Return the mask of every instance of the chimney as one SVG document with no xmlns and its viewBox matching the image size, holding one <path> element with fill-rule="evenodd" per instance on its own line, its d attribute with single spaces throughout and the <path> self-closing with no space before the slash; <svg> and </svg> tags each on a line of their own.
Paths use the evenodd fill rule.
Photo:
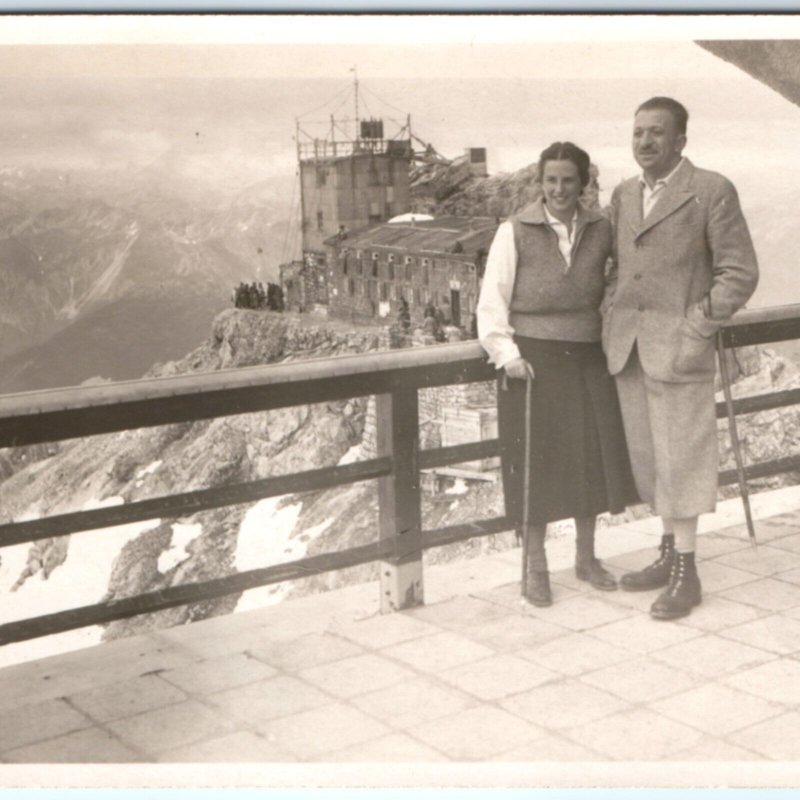
<svg viewBox="0 0 800 800">
<path fill-rule="evenodd" d="M 470 169 L 471 175 L 475 177 L 488 177 L 486 148 L 466 148 L 465 152 Z"/>
</svg>

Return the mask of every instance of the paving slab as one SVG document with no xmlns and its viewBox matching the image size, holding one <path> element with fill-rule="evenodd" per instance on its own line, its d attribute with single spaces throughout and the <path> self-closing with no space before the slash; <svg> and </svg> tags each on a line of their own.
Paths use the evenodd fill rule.
<svg viewBox="0 0 800 800">
<path fill-rule="evenodd" d="M 501 706 L 510 712 L 550 731 L 560 731 L 608 716 L 630 706 L 628 702 L 610 693 L 573 679 L 565 679 L 551 682 L 501 701 Z"/>
<path fill-rule="evenodd" d="M 653 653 L 653 658 L 661 661 L 690 675 L 696 675 L 708 679 L 718 679 L 726 675 L 741 671 L 749 667 L 772 660 L 775 656 L 766 650 L 752 647 L 713 633 L 657 651 Z"/>
<path fill-rule="evenodd" d="M 187 700 L 187 694 L 158 675 L 145 675 L 135 678 L 126 680 L 70 695 L 67 699 L 71 705 L 97 721 L 104 722 L 122 718 Z"/>
<path fill-rule="evenodd" d="M 442 672 L 439 677 L 463 691 L 484 701 L 497 700 L 526 690 L 557 678 L 557 674 L 523 659 L 507 654 L 501 654 L 459 666 Z"/>
<path fill-rule="evenodd" d="M 662 664 L 650 657 L 644 656 L 625 660 L 592 672 L 581 675 L 581 681 L 615 695 L 632 703 L 643 703 L 652 702 L 662 697 L 674 694 L 696 685 L 697 679 L 687 672 Z"/>
<path fill-rule="evenodd" d="M 448 756 L 451 760 L 460 761 L 488 760 L 534 738 L 540 738 L 547 733 L 543 728 L 530 724 L 514 715 L 491 705 L 483 705 L 410 728 L 409 734 Z"/>
<path fill-rule="evenodd" d="M 188 700 L 182 703 L 170 705 L 134 716 L 109 722 L 106 727 L 124 744 L 140 752 L 145 752 L 156 758 L 164 751 L 220 734 L 229 730 L 231 726 L 223 717 L 207 706 L 193 700 Z"/>
<path fill-rule="evenodd" d="M 255 658 L 244 653 L 235 654 L 213 658 L 159 673 L 159 677 L 188 693 L 199 695 L 204 695 L 266 679 L 277 674 L 277 670 Z"/>
<path fill-rule="evenodd" d="M 398 660 L 422 672 L 438 674 L 447 669 L 494 655 L 495 650 L 461 634 L 451 631 L 445 632 L 406 642 L 382 649 L 382 654 L 387 657 Z"/>
<path fill-rule="evenodd" d="M 337 703 L 332 705 L 299 713 L 262 723 L 259 727 L 266 736 L 289 750 L 302 760 L 325 760 L 325 754 L 337 751 L 349 746 L 376 739 L 392 732 L 389 727 L 348 704 Z"/>
<path fill-rule="evenodd" d="M 159 761 L 167 763 L 223 762 L 295 762 L 296 756 L 263 736 L 247 731 L 238 731 L 232 733 L 166 751 L 159 756 Z"/>
<path fill-rule="evenodd" d="M 72 731 L 90 727 L 92 723 L 90 718 L 71 706 L 64 699 L 55 699 L 37 703 L 8 710 L 3 713 L 3 721 L 0 727 L 0 752 L 2 752 L 38 741 L 44 741 Z"/>
<path fill-rule="evenodd" d="M 384 657 L 374 654 L 366 654 L 340 660 L 303 670 L 298 674 L 302 679 L 338 697 L 347 698 L 396 684 L 413 677 L 413 673 L 405 667 Z"/>
<path fill-rule="evenodd" d="M 334 703 L 333 697 L 299 678 L 289 675 L 279 675 L 270 679 L 210 694 L 206 698 L 207 702 L 223 713 L 226 717 L 256 726 L 263 720 L 271 719 Z"/>
<path fill-rule="evenodd" d="M 480 701 L 474 695 L 470 695 L 451 685 L 426 677 L 419 677 L 395 686 L 361 695 L 351 700 L 354 706 L 394 728 L 405 729 L 479 705 Z"/>
<path fill-rule="evenodd" d="M 769 718 L 778 716 L 786 711 L 783 706 L 726 686 L 712 683 L 708 683 L 701 686 L 652 703 L 651 708 L 659 713 L 712 735 L 723 736 Z"/>
<path fill-rule="evenodd" d="M 450 760 L 444 754 L 403 733 L 394 733 L 325 754 L 326 761 L 335 762 L 345 761 L 350 762 L 399 762 L 408 763 L 431 762 L 442 762 Z"/>
<path fill-rule="evenodd" d="M 116 763 L 141 762 L 149 760 L 145 754 L 125 745 L 117 738 L 108 732 L 95 727 L 78 731 L 25 747 L 14 749 L 2 754 L 3 760 L 10 763 Z"/>
<path fill-rule="evenodd" d="M 583 633 L 568 633 L 567 635 L 517 651 L 515 655 L 529 660 L 555 672 L 570 676 L 574 676 L 630 660 L 631 650 L 613 645 Z"/>
<path fill-rule="evenodd" d="M 617 713 L 567 730 L 566 735 L 578 743 L 597 750 L 613 761 L 659 761 L 667 759 L 681 749 L 691 746 L 701 738 L 701 733 L 686 725 L 669 719 L 646 708 L 639 707 Z"/>
<path fill-rule="evenodd" d="M 284 672 L 292 672 L 364 653 L 364 649 L 351 641 L 326 632 L 305 634 L 295 638 L 248 647 L 246 652 L 256 658 Z"/>
<path fill-rule="evenodd" d="M 743 747 L 757 753 L 766 759 L 781 761 L 795 761 L 800 760 L 800 738 L 797 734 L 800 724 L 800 714 L 794 710 L 780 716 L 764 721 L 732 734 L 728 737 L 732 743 Z"/>
</svg>

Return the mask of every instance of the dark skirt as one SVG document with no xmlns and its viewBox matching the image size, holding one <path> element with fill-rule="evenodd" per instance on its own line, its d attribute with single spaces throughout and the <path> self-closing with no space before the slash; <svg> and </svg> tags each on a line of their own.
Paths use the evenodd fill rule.
<svg viewBox="0 0 800 800">
<path fill-rule="evenodd" d="M 633 481 L 614 379 L 609 374 L 600 344 L 535 339 L 516 336 L 515 340 L 523 358 L 532 364 L 535 374 L 532 389 L 530 435 L 531 446 L 529 523 L 540 524 L 562 519 L 592 517 L 603 512 L 620 513 L 626 506 L 640 502 Z M 507 390 L 498 385 L 498 431 L 500 442 L 506 514 L 517 526 L 521 525 L 523 508 L 525 380 L 509 380 Z"/>
</svg>

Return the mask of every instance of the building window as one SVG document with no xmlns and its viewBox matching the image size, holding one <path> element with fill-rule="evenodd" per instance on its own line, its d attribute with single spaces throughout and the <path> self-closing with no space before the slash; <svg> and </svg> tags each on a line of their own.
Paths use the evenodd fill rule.
<svg viewBox="0 0 800 800">
<path fill-rule="evenodd" d="M 380 282 L 380 301 L 384 301 L 388 300 L 388 284 L 385 282 Z"/>
<path fill-rule="evenodd" d="M 427 286 L 430 282 L 430 276 L 429 259 L 422 259 L 422 273 L 423 284 Z"/>
<path fill-rule="evenodd" d="M 345 252 L 342 256 L 342 271 L 344 275 L 348 275 L 348 258 L 349 254 Z"/>
<path fill-rule="evenodd" d="M 323 226 L 323 211 L 319 210 L 321 211 L 317 211 L 317 226 L 318 230 L 322 230 Z"/>
<path fill-rule="evenodd" d="M 413 288 L 413 297 L 415 305 L 419 306 L 422 305 L 422 290 L 418 287 Z"/>
<path fill-rule="evenodd" d="M 395 270 L 392 256 L 391 255 L 387 264 L 388 280 L 392 281 L 395 280 Z"/>
<path fill-rule="evenodd" d="M 380 204 L 377 202 L 371 202 L 369 209 L 369 215 L 368 222 L 377 222 L 382 220 L 381 213 Z"/>
<path fill-rule="evenodd" d="M 386 219 L 390 219 L 394 214 L 393 209 L 393 203 L 386 202 L 384 206 L 384 215 Z"/>
<path fill-rule="evenodd" d="M 326 185 L 327 171 L 324 167 L 318 167 L 316 171 L 316 186 L 321 187 Z"/>
<path fill-rule="evenodd" d="M 379 274 L 379 269 L 378 254 L 373 252 L 372 267 L 372 277 L 377 278 Z"/>
<path fill-rule="evenodd" d="M 354 296 L 355 292 L 355 282 L 353 278 L 349 278 L 347 283 L 348 289 L 348 293 L 351 297 Z"/>
</svg>

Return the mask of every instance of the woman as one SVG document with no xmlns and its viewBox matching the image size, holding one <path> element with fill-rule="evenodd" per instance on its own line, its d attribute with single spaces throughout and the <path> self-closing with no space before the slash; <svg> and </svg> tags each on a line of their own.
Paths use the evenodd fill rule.
<svg viewBox="0 0 800 800">
<path fill-rule="evenodd" d="M 618 588 L 614 578 L 594 555 L 595 515 L 605 511 L 617 513 L 638 500 L 631 473 L 614 381 L 608 374 L 600 343 L 601 325 L 600 307 L 605 285 L 605 266 L 612 249 L 611 223 L 599 213 L 583 206 L 578 198 L 590 179 L 590 157 L 571 142 L 556 142 L 542 152 L 537 170 L 544 197 L 499 227 L 489 254 L 477 309 L 479 339 L 494 364 L 504 372 L 498 391 L 498 422 L 507 516 L 521 524 L 523 499 L 526 380 L 531 379 L 529 507 L 526 539 L 523 592 L 529 602 L 543 607 L 552 603 L 545 548 L 547 522 L 574 517 L 577 532 L 576 577 L 603 591 Z"/>
</svg>

